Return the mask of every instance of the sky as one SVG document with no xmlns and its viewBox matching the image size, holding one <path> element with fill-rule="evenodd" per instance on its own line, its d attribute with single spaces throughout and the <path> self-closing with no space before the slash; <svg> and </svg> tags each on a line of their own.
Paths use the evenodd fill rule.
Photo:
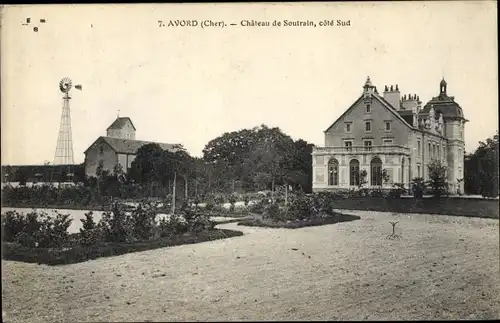
<svg viewBox="0 0 500 323">
<path fill-rule="evenodd" d="M 136 139 L 168 143 L 181 143 L 194 156 L 201 156 L 204 145 L 224 133 L 265 124 L 278 127 L 295 139 L 301 138 L 320 146 L 324 144 L 324 130 L 340 116 L 360 95 L 367 75 L 382 93 L 384 85 L 398 84 L 402 94 L 417 94 L 424 103 L 439 94 L 439 83 L 444 76 L 448 84 L 448 91 L 462 107 L 468 121 L 465 130 L 466 151 L 471 152 L 478 146 L 478 142 L 494 135 L 498 129 L 497 22 L 495 1 L 435 2 L 348 3 L 208 4 L 45 5 L 9 6 L 1 8 L 1 164 L 43 164 L 46 160 L 53 163 L 62 109 L 62 94 L 57 85 L 64 76 L 83 86 L 83 91 L 72 90 L 71 111 L 75 163 L 84 162 L 84 152 L 119 115 L 131 118 L 137 130 Z M 241 20 L 269 21 L 308 20 L 316 22 L 316 27 L 242 27 Z M 225 21 L 226 27 L 160 27 L 158 21 L 178 20 Z M 350 20 L 350 26 L 318 26 L 322 20 Z M 30 26 L 22 26 L 27 16 L 31 18 Z"/>
</svg>

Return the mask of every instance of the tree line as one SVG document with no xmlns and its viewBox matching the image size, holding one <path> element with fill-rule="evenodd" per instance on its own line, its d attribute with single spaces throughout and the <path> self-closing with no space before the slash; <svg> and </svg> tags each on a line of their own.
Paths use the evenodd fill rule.
<svg viewBox="0 0 500 323">
<path fill-rule="evenodd" d="M 207 143 L 203 150 L 202 158 L 190 156 L 181 145 L 172 151 L 165 151 L 157 144 L 144 145 L 139 149 L 128 173 L 118 163 L 112 171 L 105 171 L 101 164 L 97 169 L 95 176 L 86 177 L 83 165 L 76 165 L 73 170 L 73 180 L 97 189 L 100 195 L 128 197 L 140 196 L 144 197 L 149 196 L 162 197 L 175 193 L 183 197 L 202 196 L 213 193 L 255 192 L 261 190 L 269 190 L 273 192 L 285 186 L 308 193 L 312 191 L 312 166 L 311 154 L 314 145 L 301 139 L 295 140 L 276 127 L 272 128 L 262 125 L 258 127 L 225 133 Z M 477 194 L 494 197 L 498 196 L 499 186 L 499 151 L 499 133 L 479 143 L 479 147 L 472 153 L 464 155 L 464 179 L 457 179 L 464 182 L 465 194 Z M 13 177 L 26 180 L 26 176 L 18 170 Z M 61 182 L 67 177 L 63 170 Z"/>
<path fill-rule="evenodd" d="M 171 150 L 163 150 L 158 144 L 147 144 L 138 149 L 136 156 L 127 174 L 118 163 L 113 171 L 104 171 L 101 164 L 97 169 L 95 178 L 88 178 L 90 184 L 102 187 L 101 193 L 105 192 L 105 187 L 127 184 L 140 185 L 151 192 L 150 196 L 181 193 L 184 197 L 204 195 L 208 193 L 232 193 L 265 190 L 275 191 L 278 186 L 286 186 L 296 190 L 312 192 L 311 156 L 313 145 L 301 139 L 295 140 L 276 127 L 272 128 L 263 125 L 255 128 L 225 133 L 209 142 L 204 148 L 202 158 L 193 157 L 180 145 Z"/>
</svg>

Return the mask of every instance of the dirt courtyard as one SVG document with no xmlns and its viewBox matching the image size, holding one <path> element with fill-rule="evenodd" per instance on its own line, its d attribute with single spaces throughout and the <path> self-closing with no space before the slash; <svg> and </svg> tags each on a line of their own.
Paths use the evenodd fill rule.
<svg viewBox="0 0 500 323">
<path fill-rule="evenodd" d="M 240 227 L 233 223 L 219 226 L 244 231 L 244 236 L 205 243 L 153 250 L 58 267 L 2 261 L 2 293 L 4 322 L 151 321 L 288 320 L 379 320 L 500 319 L 499 226 L 499 220 L 430 215 L 406 215 L 375 212 L 344 211 L 361 216 L 361 220 L 324 226 L 291 230 Z M 385 240 L 386 235 L 393 231 L 388 221 L 399 221 L 395 232 L 403 236 L 403 240 Z"/>
</svg>

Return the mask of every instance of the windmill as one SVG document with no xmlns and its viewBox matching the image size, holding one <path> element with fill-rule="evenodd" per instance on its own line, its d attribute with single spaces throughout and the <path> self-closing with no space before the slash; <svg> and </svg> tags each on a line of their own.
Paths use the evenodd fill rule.
<svg viewBox="0 0 500 323">
<path fill-rule="evenodd" d="M 62 113 L 59 132 L 54 161 L 54 165 L 74 165 L 73 149 L 70 106 L 70 98 L 69 93 L 72 87 L 72 80 L 66 77 L 60 81 L 59 86 L 60 91 L 64 93 Z M 82 90 L 82 85 L 75 85 L 75 89 Z M 68 176 L 72 176 L 71 175 L 68 169 Z"/>
</svg>

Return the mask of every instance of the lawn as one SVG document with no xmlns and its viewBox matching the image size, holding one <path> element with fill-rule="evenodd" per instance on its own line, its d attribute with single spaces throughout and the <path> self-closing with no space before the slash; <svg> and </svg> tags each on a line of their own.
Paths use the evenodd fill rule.
<svg viewBox="0 0 500 323">
<path fill-rule="evenodd" d="M 218 226 L 225 229 L 242 230 L 246 235 L 229 239 L 133 253 L 71 265 L 54 267 L 8 261 L 2 261 L 2 291 L 4 320 L 12 322 L 130 321 L 329 320 L 421 320 L 454 319 L 494 319 L 500 317 L 498 220 L 434 215 L 394 215 L 386 213 L 351 211 L 350 214 L 361 216 L 360 220 L 293 230 L 237 226 L 236 222 Z M 395 232 L 403 236 L 403 240 L 388 240 L 384 238 L 393 230 L 388 221 L 399 221 Z"/>
<path fill-rule="evenodd" d="M 341 209 L 375 211 L 402 212 L 449 215 L 473 217 L 499 219 L 499 203 L 498 199 L 479 199 L 443 197 L 438 199 L 430 198 L 426 198 L 419 200 L 411 198 L 393 199 L 386 199 L 375 197 L 355 197 L 344 199 L 336 199 L 334 202 L 335 208 Z"/>
</svg>

